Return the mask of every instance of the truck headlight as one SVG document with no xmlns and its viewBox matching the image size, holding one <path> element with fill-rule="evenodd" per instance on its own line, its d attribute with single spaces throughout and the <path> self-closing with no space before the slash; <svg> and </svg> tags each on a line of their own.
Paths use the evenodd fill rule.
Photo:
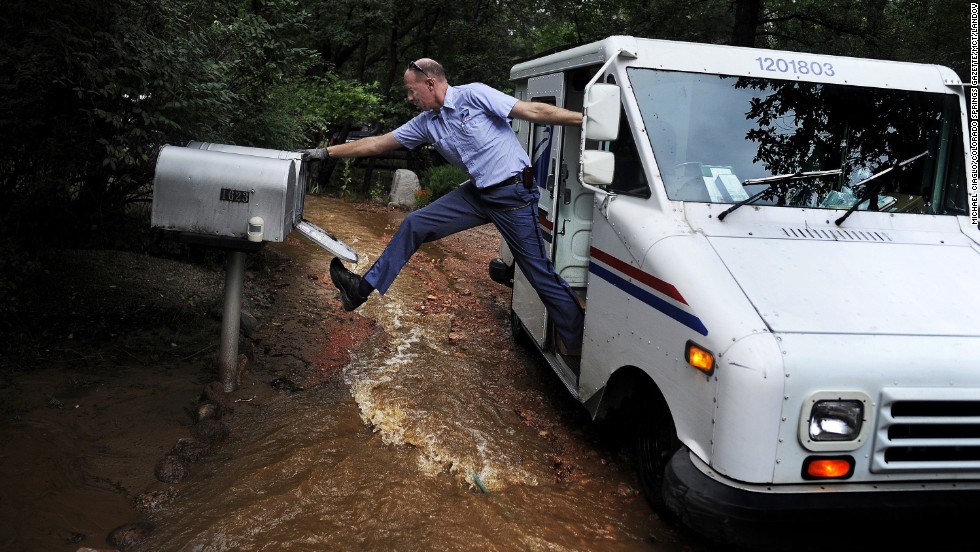
<svg viewBox="0 0 980 552">
<path fill-rule="evenodd" d="M 815 403 L 810 413 L 809 432 L 810 438 L 815 441 L 850 441 L 856 439 L 860 432 L 863 422 L 863 404 L 856 400 L 823 400 Z"/>
<path fill-rule="evenodd" d="M 859 392 L 831 392 L 824 391 L 814 393 L 805 400 L 802 406 L 799 427 L 799 438 L 802 445 L 809 450 L 822 452 L 831 451 L 846 451 L 858 449 L 866 440 L 871 425 L 868 420 L 872 403 L 866 394 Z"/>
</svg>

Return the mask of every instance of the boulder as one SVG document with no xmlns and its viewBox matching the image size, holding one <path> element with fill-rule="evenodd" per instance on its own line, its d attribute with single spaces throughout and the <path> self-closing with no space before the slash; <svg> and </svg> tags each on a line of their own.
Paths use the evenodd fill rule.
<svg viewBox="0 0 980 552">
<path fill-rule="evenodd" d="M 137 522 L 122 525 L 110 532 L 106 539 L 108 544 L 112 545 L 124 550 L 140 543 L 147 539 L 154 526 L 149 522 Z"/>
<path fill-rule="evenodd" d="M 172 455 L 168 455 L 159 461 L 155 469 L 155 475 L 158 481 L 166 483 L 179 483 L 187 476 L 188 470 L 187 466 L 178 456 Z"/>
<path fill-rule="evenodd" d="M 394 174 L 389 197 L 389 205 L 395 207 L 413 209 L 415 205 L 416 198 L 416 194 L 421 188 L 418 177 L 413 171 L 406 169 L 397 169 Z"/>
</svg>

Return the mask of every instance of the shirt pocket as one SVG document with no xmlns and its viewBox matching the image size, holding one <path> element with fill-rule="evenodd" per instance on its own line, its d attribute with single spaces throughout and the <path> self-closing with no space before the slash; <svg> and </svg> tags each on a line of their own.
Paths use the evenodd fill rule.
<svg viewBox="0 0 980 552">
<path fill-rule="evenodd" d="M 462 110 L 460 120 L 460 133 L 462 145 L 464 149 L 473 150 L 481 150 L 487 144 L 492 130 L 491 125 L 491 121 L 483 111 L 475 110 Z"/>
</svg>

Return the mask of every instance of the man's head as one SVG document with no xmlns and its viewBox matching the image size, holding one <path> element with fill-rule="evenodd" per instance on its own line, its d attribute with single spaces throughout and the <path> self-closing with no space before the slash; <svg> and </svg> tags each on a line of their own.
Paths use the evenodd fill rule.
<svg viewBox="0 0 980 552">
<path fill-rule="evenodd" d="M 440 109 L 443 104 L 448 86 L 443 67 L 437 61 L 427 58 L 423 58 L 419 60 L 410 62 L 404 74 L 404 82 L 408 101 L 413 104 L 421 110 L 427 110 Z"/>
</svg>

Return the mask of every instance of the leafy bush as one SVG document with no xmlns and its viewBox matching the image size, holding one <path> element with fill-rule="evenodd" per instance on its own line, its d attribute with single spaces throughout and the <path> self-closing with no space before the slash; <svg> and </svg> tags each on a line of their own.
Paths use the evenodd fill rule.
<svg viewBox="0 0 980 552">
<path fill-rule="evenodd" d="M 67 246 L 105 241 L 106 234 L 120 229 L 129 205 L 151 202 L 155 157 L 162 144 L 183 144 L 190 140 L 276 148 L 313 147 L 329 134 L 325 124 L 341 124 L 348 116 L 361 120 L 376 119 L 380 101 L 374 86 L 332 75 L 307 76 L 323 64 L 318 52 L 301 44 L 310 16 L 297 0 L 267 0 L 243 3 L 226 0 L 203 4 L 190 0 L 80 0 L 69 2 L 11 0 L 0 23 L 0 125 L 0 217 L 7 225 L 7 233 L 20 240 L 45 241 Z M 48 220 L 65 221 L 57 225 L 47 224 Z"/>
<path fill-rule="evenodd" d="M 469 178 L 466 172 L 452 165 L 440 165 L 431 167 L 424 175 L 421 181 L 422 190 L 416 196 L 416 207 L 422 207 L 428 204 L 442 196 L 452 191 Z"/>
<path fill-rule="evenodd" d="M 418 209 L 426 206 L 431 203 L 432 198 L 430 192 L 424 188 L 420 188 L 415 194 L 415 207 Z"/>
</svg>

